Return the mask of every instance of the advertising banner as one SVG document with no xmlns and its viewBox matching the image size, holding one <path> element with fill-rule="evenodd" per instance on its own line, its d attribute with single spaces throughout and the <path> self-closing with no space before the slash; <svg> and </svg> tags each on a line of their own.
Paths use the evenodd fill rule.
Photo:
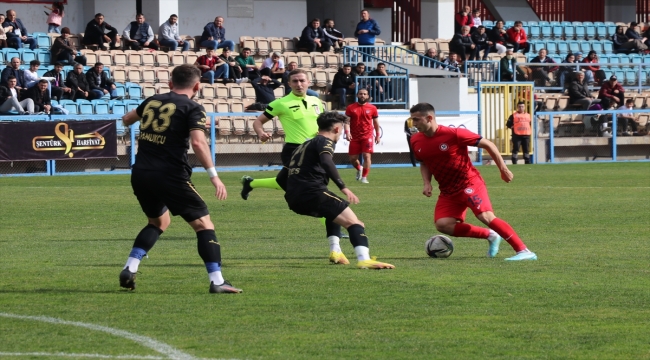
<svg viewBox="0 0 650 360">
<path fill-rule="evenodd" d="M 115 121 L 92 120 L 88 121 L 47 121 L 25 122 L 0 122 L 0 161 L 54 160 L 72 159 L 111 158 L 117 157 L 117 146 L 116 125 Z"/>
</svg>

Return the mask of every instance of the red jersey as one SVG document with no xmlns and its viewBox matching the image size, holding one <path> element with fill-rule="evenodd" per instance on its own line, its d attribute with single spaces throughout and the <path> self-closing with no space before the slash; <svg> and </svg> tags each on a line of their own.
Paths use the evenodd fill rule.
<svg viewBox="0 0 650 360">
<path fill-rule="evenodd" d="M 207 55 L 203 55 L 199 57 L 196 60 L 199 65 L 206 65 L 210 67 L 210 69 L 206 70 L 205 69 L 201 69 L 202 73 L 204 73 L 208 71 L 210 71 L 213 66 L 222 61 L 216 56 L 208 57 Z"/>
<path fill-rule="evenodd" d="M 373 129 L 374 131 L 373 119 L 378 117 L 377 107 L 369 103 L 362 105 L 357 102 L 347 106 L 345 114 L 346 116 L 350 117 L 350 130 L 353 140 L 359 140 L 371 138 L 373 137 Z"/>
<path fill-rule="evenodd" d="M 438 129 L 432 137 L 428 137 L 423 133 L 415 133 L 410 140 L 415 157 L 427 167 L 438 183 L 441 194 L 454 194 L 467 188 L 477 180 L 483 181 L 478 171 L 472 164 L 468 154 L 468 146 L 476 146 L 483 137 L 463 128 L 454 128 L 438 125 Z"/>
</svg>

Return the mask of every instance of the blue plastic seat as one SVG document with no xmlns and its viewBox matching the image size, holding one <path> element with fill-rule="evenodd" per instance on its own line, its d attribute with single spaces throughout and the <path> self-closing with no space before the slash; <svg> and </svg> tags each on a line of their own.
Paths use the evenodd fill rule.
<svg viewBox="0 0 650 360">
<path fill-rule="evenodd" d="M 586 30 L 585 26 L 581 25 L 576 25 L 575 28 L 575 33 L 576 39 L 580 40 L 584 40 L 586 37 Z"/>
<path fill-rule="evenodd" d="M 26 49 L 22 51 L 22 55 L 21 59 L 24 64 L 28 64 L 32 61 L 37 59 L 37 55 L 35 51 L 27 49 Z"/>
<path fill-rule="evenodd" d="M 643 63 L 646 64 L 650 64 L 650 56 L 645 56 L 641 59 L 643 59 Z"/>
<path fill-rule="evenodd" d="M 142 89 L 138 84 L 130 83 L 129 83 L 126 88 L 128 94 L 130 99 L 141 99 L 142 97 Z"/>
<path fill-rule="evenodd" d="M 609 58 L 609 68 L 613 71 L 619 68 L 618 66 L 620 63 L 620 57 L 617 55 L 611 55 Z"/>
<path fill-rule="evenodd" d="M 554 25 L 556 26 L 552 26 L 553 37 L 556 39 L 563 39 L 564 34 L 563 29 L 564 28 L 560 25 Z"/>
<path fill-rule="evenodd" d="M 595 25 L 596 31 L 596 35 L 599 39 L 603 39 L 607 38 L 608 34 L 607 33 L 607 27 L 603 25 L 597 25 L 596 27 Z"/>
<path fill-rule="evenodd" d="M 534 53 L 533 55 L 539 52 L 539 50 L 540 50 L 545 47 L 545 42 L 541 41 L 535 41 L 531 43 L 532 52 Z"/>
<path fill-rule="evenodd" d="M 529 26 L 528 21 L 522 20 L 522 26 L 528 26 L 528 24 Z"/>
<path fill-rule="evenodd" d="M 573 20 L 572 25 L 577 26 L 582 26 L 583 24 L 582 22 L 578 21 L 574 21 Z"/>
<path fill-rule="evenodd" d="M 108 114 L 110 113 L 109 109 L 109 105 L 108 102 L 104 101 L 100 101 L 102 102 L 96 102 L 94 105 L 94 113 L 100 115 Z"/>
<path fill-rule="evenodd" d="M 482 22 L 483 26 L 492 28 L 494 26 L 494 22 L 491 20 L 483 20 Z"/>
<path fill-rule="evenodd" d="M 571 41 L 567 41 L 569 48 L 569 52 L 573 53 L 581 51 L 580 50 L 580 46 L 579 42 L 574 40 L 569 40 Z"/>
<path fill-rule="evenodd" d="M 117 102 L 113 104 L 111 109 L 113 114 L 126 114 L 126 110 L 127 108 L 125 103 L 119 102 Z"/>
<path fill-rule="evenodd" d="M 607 32 L 607 38 L 611 38 L 616 31 L 616 26 L 615 24 L 611 25 L 606 24 Z"/>
<path fill-rule="evenodd" d="M 539 21 L 539 26 L 548 26 L 551 24 L 547 21 Z"/>
<path fill-rule="evenodd" d="M 51 62 L 51 56 L 50 52 L 46 52 L 40 51 L 38 52 L 37 53 L 37 57 L 40 62 L 41 62 L 41 66 L 49 66 Z"/>
<path fill-rule="evenodd" d="M 627 69 L 629 70 L 625 70 L 625 83 L 628 85 L 638 85 L 637 82 L 637 71 Z"/>
<path fill-rule="evenodd" d="M 560 63 L 564 60 L 560 55 L 556 54 L 552 54 L 548 56 L 556 62 L 556 63 Z"/>
<path fill-rule="evenodd" d="M 615 26 L 617 25 L 613 22 L 609 21 L 605 21 L 604 24 L 604 25 L 609 26 Z"/>
<path fill-rule="evenodd" d="M 506 21 L 504 25 L 505 28 L 509 28 L 513 26 L 514 26 L 514 21 Z"/>
<path fill-rule="evenodd" d="M 90 115 L 94 114 L 94 111 L 93 106 L 90 102 L 88 103 L 83 103 L 78 105 L 79 107 L 79 113 L 83 115 Z"/>
<path fill-rule="evenodd" d="M 585 25 L 586 34 L 586 38 L 590 40 L 593 39 L 594 39 L 597 37 L 596 32 L 596 27 L 592 25 L 587 25 L 586 27 Z"/>
<path fill-rule="evenodd" d="M 604 53 L 604 47 L 602 42 L 597 40 L 590 40 L 589 42 L 591 45 L 591 49 L 600 55 Z"/>
<path fill-rule="evenodd" d="M 622 82 L 623 82 L 625 78 L 625 73 L 624 71 L 619 69 L 615 69 L 614 71 L 613 69 L 613 75 L 615 75 L 621 83 Z"/>
<path fill-rule="evenodd" d="M 539 26 L 539 23 L 536 21 L 528 21 L 528 26 Z"/>
<path fill-rule="evenodd" d="M 594 24 L 593 22 L 589 21 L 583 21 L 582 24 L 584 26 L 593 26 Z"/>
<path fill-rule="evenodd" d="M 76 103 L 73 102 L 69 103 L 63 104 L 63 106 L 69 113 L 70 114 L 78 114 L 78 108 Z"/>
<path fill-rule="evenodd" d="M 558 46 L 557 42 L 553 41 L 554 40 L 550 40 L 545 42 L 546 49 L 549 55 L 557 54 L 558 52 Z"/>
<path fill-rule="evenodd" d="M 125 106 L 127 107 L 127 112 L 129 112 L 133 110 L 138 109 L 136 108 L 140 105 L 137 103 L 129 103 Z"/>
<path fill-rule="evenodd" d="M 603 41 L 602 43 L 603 47 L 603 51 L 608 54 L 612 54 L 613 52 L 613 42 L 611 41 Z"/>
<path fill-rule="evenodd" d="M 552 38 L 552 27 L 548 25 L 544 25 L 546 26 L 541 26 L 541 30 L 542 38 L 546 40 Z"/>
<path fill-rule="evenodd" d="M 42 67 L 37 70 L 37 73 L 39 77 L 43 77 L 44 75 L 48 70 L 46 68 L 42 68 Z"/>
<path fill-rule="evenodd" d="M 36 39 L 39 48 L 48 49 L 48 51 L 51 46 L 50 37 L 47 35 L 41 35 L 33 37 Z"/>
<path fill-rule="evenodd" d="M 605 74 L 605 78 L 608 79 L 613 75 L 613 72 L 608 68 L 604 68 L 606 69 L 601 69 L 603 70 Z"/>
<path fill-rule="evenodd" d="M 601 26 L 605 25 L 605 23 L 600 21 L 593 22 L 593 25 L 596 26 Z"/>
<path fill-rule="evenodd" d="M 590 50 L 591 52 L 591 44 L 590 42 L 585 40 L 581 40 L 580 42 L 579 40 L 580 51 L 583 52 L 583 53 L 585 57 Z"/>
<path fill-rule="evenodd" d="M 573 25 L 565 25 L 563 30 L 566 40 L 573 40 L 575 37 L 575 29 Z"/>
<path fill-rule="evenodd" d="M 118 137 L 122 137 L 126 135 L 126 128 L 121 120 L 117 120 L 116 123 L 116 134 Z"/>
<path fill-rule="evenodd" d="M 15 49 L 8 49 L 6 53 L 5 54 L 5 58 L 7 62 L 10 62 L 12 58 L 16 57 L 20 59 L 21 59 L 21 52 Z"/>
<path fill-rule="evenodd" d="M 559 41 L 557 42 L 558 48 L 558 52 L 561 54 L 567 54 L 569 51 L 569 47 L 567 42 L 563 41 Z"/>
<path fill-rule="evenodd" d="M 550 21 L 549 24 L 551 26 L 560 26 L 561 24 L 561 22 L 557 21 Z"/>
<path fill-rule="evenodd" d="M 620 58 L 620 63 L 623 68 L 629 68 L 631 65 L 631 60 L 630 55 L 622 54 L 618 54 L 619 60 Z"/>
<path fill-rule="evenodd" d="M 540 29 L 540 27 L 536 25 L 532 25 L 534 26 L 530 26 L 529 32 L 531 40 L 532 39 L 539 39 L 541 34 Z"/>
</svg>

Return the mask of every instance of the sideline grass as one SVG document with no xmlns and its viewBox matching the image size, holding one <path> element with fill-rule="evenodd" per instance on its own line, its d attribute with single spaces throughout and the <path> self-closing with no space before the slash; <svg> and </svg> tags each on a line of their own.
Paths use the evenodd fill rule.
<svg viewBox="0 0 650 360">
<path fill-rule="evenodd" d="M 505 242 L 497 259 L 485 259 L 486 241 L 454 238 L 456 252 L 448 259 L 429 259 L 424 252 L 423 242 L 436 232 L 432 224 L 433 199 L 422 197 L 418 168 L 372 169 L 367 186 L 354 182 L 354 171 L 343 170 L 343 178 L 363 202 L 352 207 L 366 225 L 372 254 L 398 267 L 392 271 L 360 271 L 351 266 L 329 266 L 324 230 L 317 220 L 290 213 L 279 190 L 254 190 L 248 202 L 238 198 L 240 173 L 220 173 L 229 191 L 228 201 L 215 201 L 206 174 L 194 175 L 198 190 L 208 201 L 222 247 L 225 277 L 244 290 L 243 295 L 208 295 L 207 275 L 198 255 L 192 230 L 178 217 L 143 262 L 136 292 L 120 291 L 117 278 L 137 233 L 145 223 L 126 176 L 97 176 L 0 178 L 0 253 L 3 275 L 0 279 L 0 312 L 22 315 L 46 316 L 107 326 L 150 337 L 199 358 L 422 359 L 631 358 L 650 359 L 650 289 L 648 239 L 650 232 L 650 167 L 647 163 L 609 164 L 514 166 L 515 181 L 509 185 L 500 181 L 496 167 L 481 167 L 497 215 L 509 221 L 539 258 L 538 262 L 506 263 L 502 259 L 514 253 Z M 84 329 L 0 317 L 0 352 L 95 353 L 109 355 L 160 355 L 134 342 Z M 349 241 L 341 244 L 349 258 L 354 258 Z M 262 177 L 274 174 L 262 171 L 251 175 Z M 477 224 L 470 212 L 468 221 Z"/>
</svg>

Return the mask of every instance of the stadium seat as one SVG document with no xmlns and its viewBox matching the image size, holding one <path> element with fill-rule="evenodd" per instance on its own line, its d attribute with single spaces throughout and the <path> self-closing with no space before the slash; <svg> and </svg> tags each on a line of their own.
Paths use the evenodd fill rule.
<svg viewBox="0 0 650 360">
<path fill-rule="evenodd" d="M 591 43 L 585 40 L 580 40 L 579 43 L 580 51 L 583 52 L 583 56 L 587 57 L 586 56 L 589 51 L 591 51 Z"/>
<path fill-rule="evenodd" d="M 539 21 L 538 24 L 540 26 L 550 26 L 550 22 L 548 21 Z"/>
<path fill-rule="evenodd" d="M 121 102 L 116 102 L 112 104 L 111 110 L 113 114 L 126 114 L 126 104 L 125 104 Z"/>
<path fill-rule="evenodd" d="M 168 84 L 156 83 L 158 84 L 155 84 L 157 94 L 162 94 L 169 93 L 170 91 Z"/>
<path fill-rule="evenodd" d="M 227 99 L 229 96 L 229 92 L 227 87 L 223 85 L 217 84 L 216 91 L 216 98 L 223 99 Z"/>
<path fill-rule="evenodd" d="M 127 70 L 127 77 L 129 82 L 136 83 L 141 83 L 142 81 L 142 73 L 139 67 L 132 67 Z"/>
<path fill-rule="evenodd" d="M 294 52 L 297 50 L 291 38 L 283 37 L 282 39 L 284 52 L 285 52 L 289 51 Z"/>
<path fill-rule="evenodd" d="M 156 76 L 158 80 L 158 82 L 163 83 L 167 83 L 170 81 L 171 77 L 171 70 L 170 70 L 166 68 L 157 68 L 155 69 L 156 73 Z"/>
<path fill-rule="evenodd" d="M 269 51 L 272 52 L 284 52 L 283 43 L 282 38 L 272 37 L 268 37 L 270 38 L 267 38 L 269 42 Z"/>
<path fill-rule="evenodd" d="M 178 66 L 186 63 L 185 54 L 183 53 L 178 52 L 176 53 L 169 53 L 170 55 L 171 62 L 171 66 Z"/>
<path fill-rule="evenodd" d="M 571 41 L 567 41 L 569 49 L 569 52 L 573 53 L 581 51 L 580 50 L 580 45 L 578 41 L 572 40 Z"/>
<path fill-rule="evenodd" d="M 120 83 L 116 83 L 116 90 L 117 96 L 120 96 L 125 97 L 126 95 L 126 90 L 124 84 Z"/>
<path fill-rule="evenodd" d="M 514 26 L 514 21 L 510 20 L 508 21 L 506 21 L 504 25 L 505 28 L 509 28 Z"/>
<path fill-rule="evenodd" d="M 143 66 L 155 66 L 156 62 L 155 57 L 155 55 L 156 54 L 147 52 L 148 53 L 141 53 L 141 61 Z"/>
<path fill-rule="evenodd" d="M 37 59 L 37 55 L 35 51 L 27 49 L 23 49 L 22 51 L 22 55 L 21 59 L 23 63 L 27 65 L 28 64 L 32 61 Z"/>
<path fill-rule="evenodd" d="M 127 112 L 129 112 L 136 109 L 139 105 L 139 102 L 131 100 L 129 100 L 125 102 L 127 110 Z"/>
<path fill-rule="evenodd" d="M 257 50 L 257 54 L 261 56 L 268 56 L 270 53 L 270 42 L 265 38 L 260 37 L 256 37 Z"/>
<path fill-rule="evenodd" d="M 139 66 L 143 65 L 143 63 L 142 54 L 135 52 L 129 52 L 128 54 L 124 54 L 129 65 L 134 66 Z M 116 64 L 117 66 L 117 61 Z"/>
<path fill-rule="evenodd" d="M 575 37 L 575 29 L 573 25 L 565 25 L 563 30 L 565 38 L 568 42 L 568 40 L 573 40 Z"/>
<path fill-rule="evenodd" d="M 532 52 L 536 55 L 539 51 L 540 50 L 545 47 L 545 42 L 543 41 L 533 41 L 529 42 L 531 43 Z"/>
<path fill-rule="evenodd" d="M 94 113 L 94 109 L 92 103 L 88 102 L 79 103 L 78 101 L 77 107 L 78 105 L 79 113 L 79 114 L 84 115 L 93 115 Z"/>
<path fill-rule="evenodd" d="M 557 42 L 558 52 L 561 54 L 567 54 L 569 51 L 569 47 L 567 42 L 563 41 L 559 41 Z"/>
<path fill-rule="evenodd" d="M 38 52 L 37 53 L 37 57 L 38 59 L 41 63 L 41 65 L 48 66 L 50 65 L 51 61 L 51 55 L 49 51 L 40 51 Z"/>
<path fill-rule="evenodd" d="M 36 39 L 39 48 L 48 49 L 48 51 L 51 46 L 51 41 L 50 37 L 46 34 L 33 35 L 35 34 L 35 33 L 31 36 Z"/>
<path fill-rule="evenodd" d="M 118 82 L 123 83 L 127 81 L 127 72 L 124 68 L 120 67 L 117 67 L 113 69 L 112 76 L 115 82 Z"/>
<path fill-rule="evenodd" d="M 586 34 L 586 38 L 589 40 L 595 39 L 597 36 L 596 27 L 593 25 L 587 25 L 585 26 Z"/>
<path fill-rule="evenodd" d="M 575 28 L 575 35 L 577 40 L 584 40 L 586 37 L 586 28 L 582 25 L 576 25 Z"/>
<path fill-rule="evenodd" d="M 44 75 L 48 70 L 48 69 L 41 67 L 37 70 L 37 73 L 39 77 L 43 77 Z"/>
<path fill-rule="evenodd" d="M 160 52 L 159 51 L 156 55 L 155 61 L 157 64 L 157 66 L 162 66 L 166 67 L 169 66 L 170 62 L 170 58 L 168 54 Z"/>
<path fill-rule="evenodd" d="M 607 40 L 602 42 L 603 47 L 603 51 L 608 54 L 613 54 L 613 42 L 611 41 L 607 41 Z"/>
<path fill-rule="evenodd" d="M 243 94 L 243 89 L 240 85 L 229 83 L 231 84 L 227 84 L 228 91 L 229 93 L 229 97 L 233 99 L 241 99 L 244 97 Z"/>
<path fill-rule="evenodd" d="M 610 39 L 611 39 L 613 35 L 616 31 L 616 25 L 609 25 L 606 23 L 607 34 L 607 38 Z"/>
<path fill-rule="evenodd" d="M 631 70 L 627 69 L 629 70 L 625 70 L 625 81 L 626 85 L 638 85 L 637 82 L 637 73 L 635 70 Z"/>
<path fill-rule="evenodd" d="M 143 84 L 142 85 L 142 93 L 144 98 L 147 98 L 156 94 L 156 89 L 155 84 L 151 83 L 145 83 Z"/>
<path fill-rule="evenodd" d="M 341 63 L 339 55 L 330 53 L 329 55 L 328 53 L 326 57 L 327 61 L 327 67 L 337 69 L 340 67 Z"/>
<path fill-rule="evenodd" d="M 563 27 L 560 25 L 555 25 L 550 28 L 552 28 L 553 38 L 558 40 L 562 40 L 564 36 Z"/>
<path fill-rule="evenodd" d="M 601 41 L 597 40 L 590 40 L 589 42 L 593 51 L 596 51 L 597 55 L 598 53 L 599 55 L 604 53 L 603 43 Z"/>
<path fill-rule="evenodd" d="M 327 67 L 327 60 L 325 55 L 321 53 L 316 53 L 312 54 L 312 62 L 314 66 L 319 68 L 323 68 Z"/>
<path fill-rule="evenodd" d="M 186 55 L 186 63 L 189 64 L 195 64 L 196 62 L 196 61 L 200 55 L 195 53 L 189 53 L 189 51 Z"/>
<path fill-rule="evenodd" d="M 249 83 L 244 83 L 242 87 L 243 89 L 243 94 L 245 99 L 253 99 L 253 101 L 256 97 L 255 91 L 251 84 Z"/>
<path fill-rule="evenodd" d="M 110 113 L 109 109 L 109 105 L 108 102 L 104 101 L 98 101 L 94 103 L 94 113 L 100 115 L 108 114 Z"/>
<path fill-rule="evenodd" d="M 128 95 L 130 99 L 141 99 L 142 97 L 142 91 L 141 87 L 137 84 L 129 82 L 130 83 L 126 83 L 126 88 Z"/>
<path fill-rule="evenodd" d="M 550 40 L 545 42 L 545 46 L 547 51 L 549 55 L 557 54 L 558 52 L 558 44 L 556 41 Z"/>
<path fill-rule="evenodd" d="M 547 40 L 552 38 L 553 36 L 552 27 L 547 25 L 543 26 L 541 26 L 541 35 L 542 39 Z"/>
<path fill-rule="evenodd" d="M 211 100 L 217 97 L 217 85 L 215 84 L 202 84 L 201 91 L 201 97 L 205 99 L 209 99 Z"/>
</svg>

